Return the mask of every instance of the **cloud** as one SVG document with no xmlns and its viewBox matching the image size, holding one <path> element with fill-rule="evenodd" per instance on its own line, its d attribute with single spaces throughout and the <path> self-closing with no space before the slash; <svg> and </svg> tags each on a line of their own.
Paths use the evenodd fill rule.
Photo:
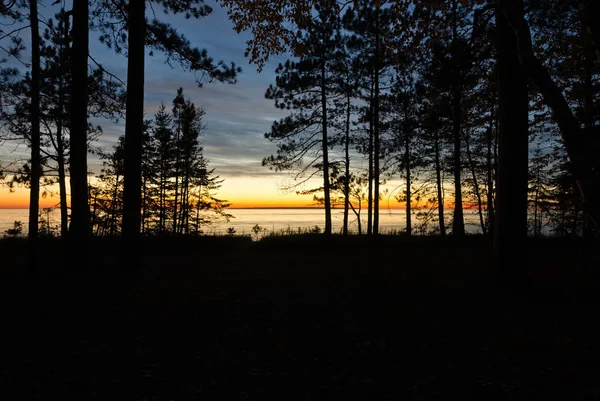
<svg viewBox="0 0 600 401">
<path fill-rule="evenodd" d="M 194 74 L 177 66 L 172 67 L 165 63 L 165 55 L 158 52 L 149 57 L 150 48 L 146 51 L 145 82 L 145 118 L 151 119 L 162 101 L 170 111 L 177 88 L 183 87 L 185 96 L 206 111 L 205 121 L 206 129 L 202 138 L 205 156 L 220 177 L 259 177 L 276 181 L 286 179 L 290 174 L 274 172 L 261 165 L 263 158 L 276 152 L 276 146 L 264 138 L 264 133 L 269 131 L 273 122 L 288 114 L 275 108 L 273 102 L 264 98 L 265 89 L 275 80 L 274 69 L 278 63 L 285 60 L 286 56 L 274 56 L 264 68 L 262 73 L 258 73 L 255 65 L 250 65 L 244 55 L 248 33 L 236 33 L 224 10 L 212 0 L 205 3 L 213 7 L 213 13 L 198 20 L 191 19 L 187 20 L 182 16 L 164 15 L 160 9 L 155 10 L 159 19 L 171 23 L 197 47 L 207 49 L 208 53 L 215 61 L 222 60 L 228 63 L 232 61 L 243 68 L 236 84 L 206 83 L 199 89 Z M 114 52 L 98 41 L 96 32 L 90 35 L 90 52 L 94 59 L 108 71 L 126 82 L 127 76 L 127 58 Z M 93 144 L 109 152 L 124 131 L 124 119 L 116 123 L 103 119 L 95 118 L 90 121 L 103 127 L 103 135 Z M 97 174 L 100 170 L 101 162 L 96 154 L 88 157 L 88 167 Z M 59 7 L 48 7 L 40 11 L 52 17 Z M 8 148 L 1 146 L 0 159 L 8 157 Z M 19 150 L 20 154 L 27 155 L 24 148 Z M 148 15 L 151 16 L 152 10 L 148 8 Z"/>
</svg>

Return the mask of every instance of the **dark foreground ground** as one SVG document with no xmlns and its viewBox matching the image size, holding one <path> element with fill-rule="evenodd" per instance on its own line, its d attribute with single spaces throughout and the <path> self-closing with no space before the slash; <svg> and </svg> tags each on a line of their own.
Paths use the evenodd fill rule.
<svg viewBox="0 0 600 401">
<path fill-rule="evenodd" d="M 109 241 L 94 244 L 84 271 L 60 272 L 62 254 L 58 243 L 48 244 L 39 251 L 43 267 L 34 279 L 19 274 L 25 244 L 0 240 L 3 258 L 0 281 L 1 320 L 0 325 L 0 400 L 392 400 L 579 400 L 600 399 L 600 260 L 597 244 L 574 241 L 531 242 L 528 259 L 515 254 L 515 263 L 529 263 L 534 287 L 518 291 L 494 287 L 485 277 L 489 272 L 489 247 L 479 238 L 462 242 L 392 238 L 371 242 L 358 239 L 325 243 L 315 238 L 282 238 L 255 244 L 239 240 L 210 240 L 147 244 L 139 251 L 139 270 L 115 271 L 115 245 Z"/>
</svg>

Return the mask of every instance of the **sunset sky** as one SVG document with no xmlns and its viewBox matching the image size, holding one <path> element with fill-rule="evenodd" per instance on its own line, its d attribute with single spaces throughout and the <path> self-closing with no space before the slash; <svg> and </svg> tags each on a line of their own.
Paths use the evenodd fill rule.
<svg viewBox="0 0 600 401">
<path fill-rule="evenodd" d="M 187 20 L 182 17 L 160 16 L 170 22 L 196 46 L 207 49 L 209 55 L 216 60 L 233 61 L 244 69 L 236 84 L 210 83 L 198 88 L 193 74 L 178 67 L 172 68 L 166 64 L 164 54 L 157 52 L 146 58 L 145 97 L 146 118 L 152 117 L 162 100 L 169 108 L 178 87 L 183 87 L 185 96 L 206 110 L 205 122 L 206 126 L 203 139 L 205 157 L 209 159 L 211 168 L 225 180 L 217 197 L 230 201 L 233 207 L 272 207 L 312 206 L 312 196 L 302 196 L 282 191 L 280 186 L 290 182 L 290 173 L 276 173 L 261 165 L 262 158 L 276 152 L 276 145 L 264 139 L 264 133 L 269 131 L 273 121 L 285 116 L 286 112 L 276 109 L 272 101 L 264 98 L 265 89 L 275 80 L 274 70 L 277 64 L 287 59 L 286 55 L 272 58 L 260 74 L 244 57 L 245 43 L 249 37 L 247 33 L 237 34 L 223 9 L 212 0 L 205 1 L 213 7 L 213 14 L 199 20 Z M 90 52 L 107 70 L 125 80 L 126 76 L 126 58 L 106 49 L 92 33 L 90 40 Z M 21 188 L 10 194 L 6 188 L 0 188 L 0 208 L 28 207 L 28 190 Z M 106 121 L 96 121 L 103 126 L 104 132 L 97 145 L 109 149 L 124 132 L 124 120 L 117 124 Z M 28 155 L 25 146 L 16 147 L 12 144 L 5 144 L 0 147 L 0 158 L 4 163 Z M 52 17 L 59 9 L 59 5 L 51 6 L 52 1 L 46 1 L 39 11 L 46 17 Z M 90 154 L 87 164 L 92 171 L 99 172 L 100 162 Z M 57 206 L 58 198 L 42 199 L 41 207 Z M 29 44 L 29 32 L 24 30 L 23 37 Z M 392 199 L 388 205 L 397 207 L 397 202 Z M 393 183 L 387 187 L 391 190 L 398 185 Z M 310 187 L 317 186 L 319 182 L 315 181 Z M 24 53 L 26 61 L 30 58 Z"/>
</svg>

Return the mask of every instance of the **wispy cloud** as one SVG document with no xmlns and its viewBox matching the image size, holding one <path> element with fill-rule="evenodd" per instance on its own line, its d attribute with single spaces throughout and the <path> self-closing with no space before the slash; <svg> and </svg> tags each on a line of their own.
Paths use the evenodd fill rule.
<svg viewBox="0 0 600 401">
<path fill-rule="evenodd" d="M 273 122 L 288 114 L 275 108 L 273 102 L 264 98 L 265 89 L 275 80 L 274 69 L 278 63 L 285 60 L 286 55 L 273 57 L 259 75 L 255 65 L 250 65 L 244 55 L 246 41 L 250 36 L 246 33 L 237 34 L 223 9 L 212 0 L 205 2 L 213 7 L 213 14 L 199 20 L 186 19 L 182 16 L 165 16 L 159 8 L 155 10 L 160 19 L 170 22 L 196 46 L 207 49 L 209 54 L 215 61 L 234 62 L 243 68 L 236 84 L 205 83 L 202 88 L 198 87 L 194 74 L 177 66 L 172 67 L 165 63 L 165 56 L 159 52 L 149 55 L 150 49 L 147 50 L 145 74 L 145 117 L 151 119 L 162 101 L 170 111 L 177 88 L 183 87 L 185 96 L 206 111 L 205 121 L 206 129 L 202 138 L 205 156 L 209 159 L 211 165 L 222 178 L 252 177 L 273 182 L 273 186 L 290 176 L 284 173 L 276 173 L 261 165 L 262 159 L 276 151 L 276 146 L 264 138 L 264 133 L 269 131 Z M 108 49 L 97 40 L 97 34 L 90 34 L 90 54 L 109 72 L 126 82 L 127 58 Z M 124 132 L 124 121 L 114 122 L 101 119 L 92 119 L 93 123 L 102 126 L 103 134 L 94 145 L 109 151 Z M 97 174 L 100 170 L 101 162 L 96 155 L 89 155 L 88 167 Z M 58 6 L 44 8 L 42 12 L 49 17 L 58 11 Z M 1 146 L 0 159 L 9 158 L 8 147 Z M 27 156 L 26 148 L 21 147 L 11 156 Z M 152 9 L 146 14 L 151 17 Z"/>
</svg>

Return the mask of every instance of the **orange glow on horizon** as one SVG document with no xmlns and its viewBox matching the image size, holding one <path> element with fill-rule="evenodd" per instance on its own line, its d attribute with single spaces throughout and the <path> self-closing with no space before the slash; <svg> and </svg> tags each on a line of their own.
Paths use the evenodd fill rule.
<svg viewBox="0 0 600 401">
<path fill-rule="evenodd" d="M 294 193 L 282 193 L 278 191 L 276 185 L 268 180 L 254 179 L 233 178 L 225 181 L 224 185 L 218 192 L 217 197 L 224 200 L 231 205 L 228 209 L 257 208 L 322 208 L 322 205 L 315 204 L 311 195 L 298 195 Z M 0 209 L 14 209 L 29 208 L 29 188 L 15 188 L 15 192 L 11 192 L 6 188 L 0 188 Z M 58 196 L 52 197 L 40 198 L 40 208 L 47 208 L 58 207 L 59 201 Z M 380 204 L 380 210 L 395 209 L 405 210 L 405 204 L 394 201 L 389 202 L 382 200 Z M 477 209 L 477 205 L 465 203 L 464 210 Z M 454 208 L 453 202 L 448 201 L 445 205 L 446 210 Z M 343 210 L 343 203 L 334 208 Z M 362 208 L 365 212 L 367 208 L 366 201 Z M 421 209 L 426 205 L 420 205 Z"/>
<path fill-rule="evenodd" d="M 7 188 L 0 188 L 0 209 L 14 209 L 29 208 L 29 189 L 23 188 L 15 188 L 14 192 L 10 192 Z M 58 207 L 59 201 L 58 197 L 51 197 L 49 196 L 44 198 L 40 196 L 39 203 L 40 208 L 49 208 Z"/>
<path fill-rule="evenodd" d="M 272 198 L 268 198 L 259 196 L 255 197 L 234 197 L 229 198 L 223 197 L 230 205 L 229 209 L 264 208 L 321 208 L 324 206 L 315 204 L 310 196 L 302 196 L 293 194 L 288 196 L 280 195 L 276 195 Z M 0 191 L 0 209 L 25 209 L 29 207 L 29 189 L 18 188 L 12 193 L 3 187 Z M 57 197 L 48 197 L 46 198 L 40 198 L 40 208 L 45 208 L 58 207 L 59 201 Z M 390 209 L 404 209 L 404 205 L 389 205 Z M 338 205 L 335 209 L 343 209 L 343 205 Z M 366 203 L 362 208 L 366 211 Z M 387 203 L 384 209 L 388 209 Z"/>
</svg>

